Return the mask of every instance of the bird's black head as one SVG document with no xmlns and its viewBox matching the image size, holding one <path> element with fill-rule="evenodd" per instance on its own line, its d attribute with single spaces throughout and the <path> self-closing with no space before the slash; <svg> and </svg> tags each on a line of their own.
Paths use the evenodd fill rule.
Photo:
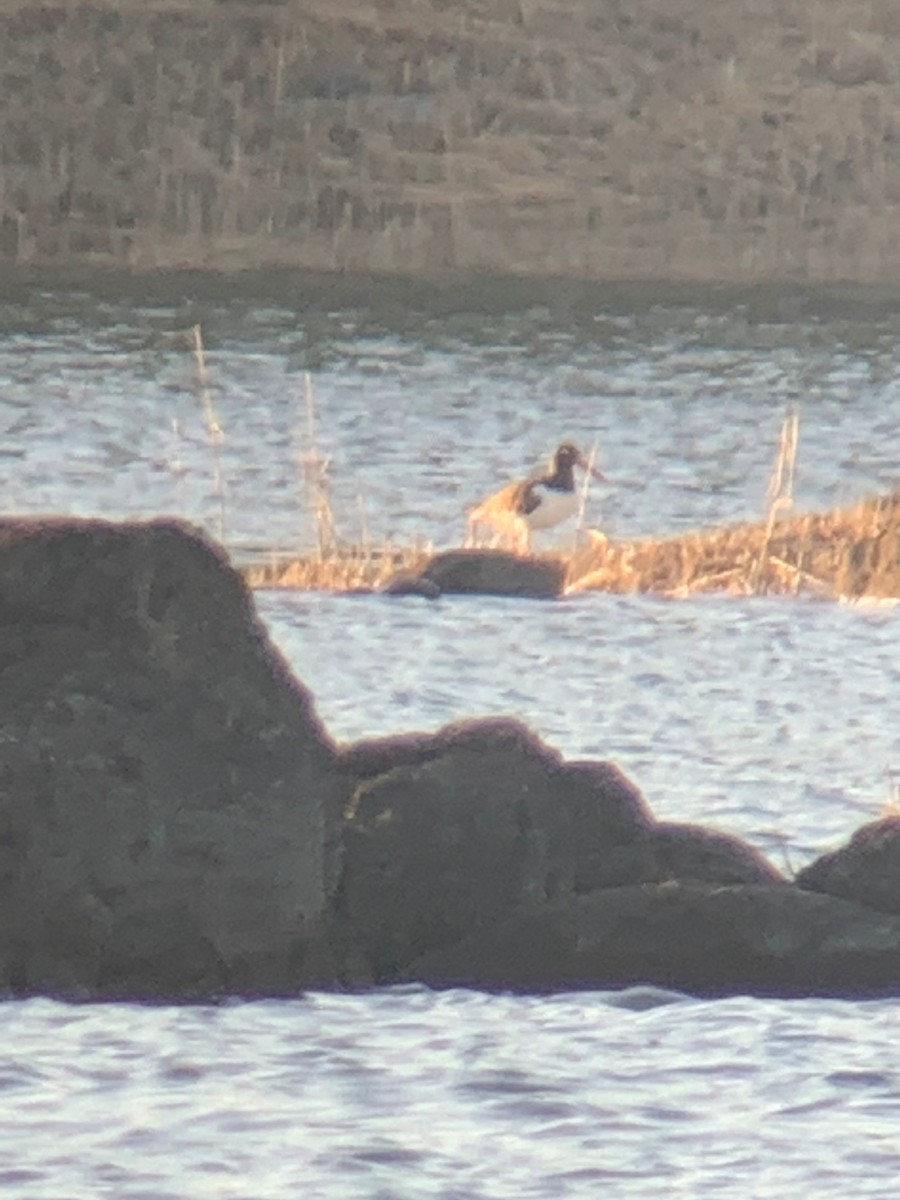
<svg viewBox="0 0 900 1200">
<path fill-rule="evenodd" d="M 554 456 L 554 467 L 556 473 L 570 474 L 573 468 L 577 466 L 588 473 L 594 478 L 603 482 L 608 482 L 601 472 L 594 467 L 573 442 L 565 441 L 558 446 Z"/>
<path fill-rule="evenodd" d="M 578 465 L 584 465 L 584 457 L 576 445 L 573 442 L 567 441 L 560 444 L 555 453 L 554 458 L 554 462 L 557 468 L 561 467 L 566 468 Z"/>
</svg>

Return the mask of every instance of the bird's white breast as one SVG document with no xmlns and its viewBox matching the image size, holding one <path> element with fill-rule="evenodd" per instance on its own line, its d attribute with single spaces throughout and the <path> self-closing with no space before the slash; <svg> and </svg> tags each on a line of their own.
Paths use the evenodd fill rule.
<svg viewBox="0 0 900 1200">
<path fill-rule="evenodd" d="M 531 530 L 537 530 L 550 528 L 568 519 L 577 512 L 579 505 L 579 497 L 573 492 L 566 492 L 539 487 L 535 490 L 540 498 L 540 505 L 524 518 Z"/>
</svg>

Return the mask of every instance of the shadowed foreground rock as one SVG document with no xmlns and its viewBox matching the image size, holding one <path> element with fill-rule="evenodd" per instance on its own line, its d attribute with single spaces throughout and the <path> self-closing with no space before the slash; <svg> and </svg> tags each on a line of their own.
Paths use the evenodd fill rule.
<svg viewBox="0 0 900 1200">
<path fill-rule="evenodd" d="M 498 719 L 455 724 L 433 737 L 396 738 L 350 748 L 344 764 L 359 778 L 345 816 L 343 876 L 337 894 L 338 914 L 370 963 L 374 979 L 385 982 L 426 952 L 446 948 L 475 931 L 489 929 L 515 915 L 526 924 L 552 906 L 567 906 L 594 889 L 679 878 L 725 883 L 780 882 L 780 874 L 751 848 L 733 838 L 692 827 L 656 823 L 638 790 L 610 763 L 566 763 L 517 721 Z M 531 965 L 536 978 L 542 972 L 537 956 Z"/>
<path fill-rule="evenodd" d="M 413 980 L 430 984 L 540 990 L 647 983 L 704 993 L 863 995 L 900 992 L 900 896 L 896 885 L 900 821 L 894 817 L 867 827 L 844 849 L 801 872 L 799 888 L 741 840 L 706 828 L 656 820 L 637 788 L 610 762 L 568 762 L 512 718 L 463 721 L 432 734 L 412 734 L 335 747 L 317 719 L 309 696 L 271 646 L 240 580 L 217 549 L 179 522 L 129 523 L 0 521 L 0 988 L 13 995 L 39 993 L 90 998 L 192 999 L 234 994 L 292 994 L 307 986 L 355 986 Z"/>
<path fill-rule="evenodd" d="M 94 996 L 183 997 L 228 991 L 279 992 L 316 976 L 327 887 L 329 830 L 339 807 L 334 752 L 303 687 L 294 680 L 254 615 L 249 594 L 218 551 L 174 521 L 115 526 L 101 522 L 0 522 L 0 956 L 0 980 L 6 989 Z"/>
<path fill-rule="evenodd" d="M 711 886 L 693 882 L 673 882 L 601 889 L 570 904 L 553 904 L 530 916 L 521 915 L 491 929 L 477 932 L 451 948 L 423 956 L 404 972 L 404 977 L 439 987 L 462 986 L 539 991 L 569 988 L 614 987 L 645 983 L 707 995 L 741 993 L 780 996 L 895 994 L 900 988 L 900 919 L 830 897 L 802 892 L 788 884 Z"/>
<path fill-rule="evenodd" d="M 369 968 L 360 979 L 537 991 L 649 983 L 703 994 L 862 995 L 900 991 L 900 917 L 830 895 L 814 895 L 789 883 L 760 853 L 737 838 L 696 826 L 656 821 L 637 789 L 610 763 L 567 763 L 516 721 L 499 719 L 453 724 L 432 737 L 414 735 L 356 744 L 343 753 L 342 764 L 355 785 L 345 816 L 343 872 L 336 896 L 337 915 L 358 969 Z"/>
</svg>

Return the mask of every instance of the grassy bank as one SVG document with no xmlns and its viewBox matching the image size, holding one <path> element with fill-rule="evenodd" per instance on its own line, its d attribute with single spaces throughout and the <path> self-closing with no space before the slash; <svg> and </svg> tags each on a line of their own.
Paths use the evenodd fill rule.
<svg viewBox="0 0 900 1200">
<path fill-rule="evenodd" d="M 401 5 L 345 0 L 258 0 L 254 2 L 98 0 L 79 6 L 35 0 L 3 0 L 0 4 L 0 162 L 0 261 L 8 265 L 103 265 L 138 270 L 178 267 L 221 270 L 289 266 L 329 272 L 362 271 L 428 278 L 451 274 L 635 280 L 893 282 L 900 276 L 900 125 L 900 16 L 893 0 L 806 0 L 802 5 L 761 0 L 633 0 L 627 5 L 586 0 L 415 0 Z"/>
</svg>

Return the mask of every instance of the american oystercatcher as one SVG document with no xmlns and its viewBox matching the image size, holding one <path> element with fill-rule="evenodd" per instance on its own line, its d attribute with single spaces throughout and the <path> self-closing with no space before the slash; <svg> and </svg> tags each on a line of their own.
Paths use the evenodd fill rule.
<svg viewBox="0 0 900 1200">
<path fill-rule="evenodd" d="M 548 529 L 568 519 L 578 511 L 579 499 L 575 487 L 574 467 L 578 466 L 600 482 L 608 482 L 601 472 L 596 470 L 575 445 L 567 441 L 559 445 L 552 459 L 549 471 L 509 484 L 476 506 L 468 515 L 469 544 L 481 543 L 480 527 L 489 526 L 502 541 L 509 542 L 520 552 L 529 551 L 531 531 Z"/>
</svg>

